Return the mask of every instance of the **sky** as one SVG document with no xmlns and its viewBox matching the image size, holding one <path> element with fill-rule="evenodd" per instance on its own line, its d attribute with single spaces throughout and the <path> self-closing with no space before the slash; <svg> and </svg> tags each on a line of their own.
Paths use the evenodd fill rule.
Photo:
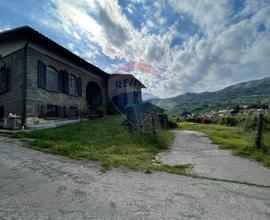
<svg viewBox="0 0 270 220">
<path fill-rule="evenodd" d="M 0 31 L 9 29 L 24 25 L 30 26 L 89 62 L 109 73 L 132 73 L 148 87 L 146 91 L 163 98 L 175 96 L 187 92 L 193 92 L 214 91 L 239 82 L 270 76 L 270 0 L 134 0 L 0 0 Z"/>
</svg>

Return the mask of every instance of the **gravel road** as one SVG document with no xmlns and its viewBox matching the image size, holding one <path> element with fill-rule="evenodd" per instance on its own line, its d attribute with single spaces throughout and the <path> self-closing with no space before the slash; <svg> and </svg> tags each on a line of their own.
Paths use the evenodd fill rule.
<svg viewBox="0 0 270 220">
<path fill-rule="evenodd" d="M 114 219 L 118 220 L 137 219 L 214 219 L 240 219 L 247 220 L 270 219 L 270 188 L 266 188 L 226 182 L 194 178 L 157 172 L 150 174 L 135 172 L 120 168 L 102 174 L 99 164 L 94 162 L 72 160 L 58 156 L 46 154 L 22 147 L 19 142 L 4 137 L 0 138 L 0 220 L 15 219 L 37 219 L 42 220 L 63 219 L 67 220 L 72 219 L 76 220 L 83 219 Z"/>
</svg>

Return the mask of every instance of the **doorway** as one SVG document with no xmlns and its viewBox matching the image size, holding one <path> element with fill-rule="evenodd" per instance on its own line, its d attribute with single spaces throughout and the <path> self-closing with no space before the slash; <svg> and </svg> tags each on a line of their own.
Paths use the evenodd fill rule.
<svg viewBox="0 0 270 220">
<path fill-rule="evenodd" d="M 101 106 L 102 106 L 102 92 L 100 86 L 96 83 L 92 81 L 88 83 L 86 89 L 86 94 L 87 104 L 89 109 L 92 113 L 96 113 L 97 108 Z"/>
</svg>

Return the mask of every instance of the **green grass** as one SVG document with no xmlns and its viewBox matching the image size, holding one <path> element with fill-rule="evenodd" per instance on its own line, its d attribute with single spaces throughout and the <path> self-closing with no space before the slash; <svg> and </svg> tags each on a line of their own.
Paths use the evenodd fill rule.
<svg viewBox="0 0 270 220">
<path fill-rule="evenodd" d="M 222 125 L 212 124 L 201 124 L 185 122 L 180 122 L 182 123 L 178 123 L 180 129 L 183 129 L 199 131 L 206 133 L 209 137 L 214 143 L 219 145 L 223 149 L 232 149 L 234 154 L 234 155 L 246 157 L 250 158 L 257 161 L 262 162 L 265 166 L 270 168 L 270 132 L 265 132 L 263 136 L 263 150 L 258 150 L 254 148 L 255 142 L 255 131 L 246 131 L 242 128 L 238 127 L 231 127 Z"/>
<path fill-rule="evenodd" d="M 155 163 L 153 164 L 155 157 L 160 151 L 169 149 L 171 141 L 174 139 L 174 135 L 171 131 L 162 130 L 157 134 L 157 138 L 141 133 L 136 133 L 132 134 L 125 131 L 121 125 L 124 119 L 120 116 L 107 116 L 103 118 L 85 121 L 50 129 L 41 130 L 37 130 L 30 132 L 25 132 L 17 133 L 14 137 L 19 138 L 24 137 L 34 139 L 27 146 L 47 153 L 63 155 L 75 159 L 84 159 L 100 161 L 104 170 L 114 167 L 124 166 L 134 170 L 143 170 L 147 173 L 151 173 L 152 170 L 186 174 L 185 170 L 188 166 L 170 167 Z"/>
</svg>

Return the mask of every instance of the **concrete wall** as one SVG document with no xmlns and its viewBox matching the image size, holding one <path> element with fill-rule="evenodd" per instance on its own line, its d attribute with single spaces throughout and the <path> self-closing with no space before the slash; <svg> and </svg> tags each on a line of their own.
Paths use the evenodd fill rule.
<svg viewBox="0 0 270 220">
<path fill-rule="evenodd" d="M 23 115 L 23 97 L 24 67 L 24 49 L 20 49 L 20 50 L 9 55 L 4 57 L 4 60 L 9 72 L 9 81 L 8 90 L 5 94 L 0 94 L 0 106 L 4 106 L 5 108 L 5 116 L 6 116 L 10 113 L 16 113 L 16 115 L 21 116 Z"/>
<path fill-rule="evenodd" d="M 27 121 L 27 125 L 31 125 L 39 121 L 38 114 L 38 106 L 40 105 L 49 104 L 61 106 L 65 106 L 68 108 L 71 106 L 79 107 L 79 111 L 84 111 L 87 109 L 86 92 L 86 87 L 88 82 L 93 81 L 97 83 L 101 87 L 102 91 L 103 103 L 105 105 L 107 104 L 106 100 L 107 100 L 105 89 L 105 83 L 104 79 L 100 76 L 95 75 L 89 71 L 82 69 L 74 64 L 69 62 L 58 55 L 56 55 L 37 45 L 30 44 L 27 50 L 27 96 L 26 103 Z M 54 68 L 58 71 L 65 70 L 69 73 L 82 78 L 82 96 L 73 96 L 58 92 L 54 92 L 39 88 L 37 83 L 38 79 L 38 63 L 37 65 L 38 60 L 43 61 L 46 65 Z"/>
</svg>

